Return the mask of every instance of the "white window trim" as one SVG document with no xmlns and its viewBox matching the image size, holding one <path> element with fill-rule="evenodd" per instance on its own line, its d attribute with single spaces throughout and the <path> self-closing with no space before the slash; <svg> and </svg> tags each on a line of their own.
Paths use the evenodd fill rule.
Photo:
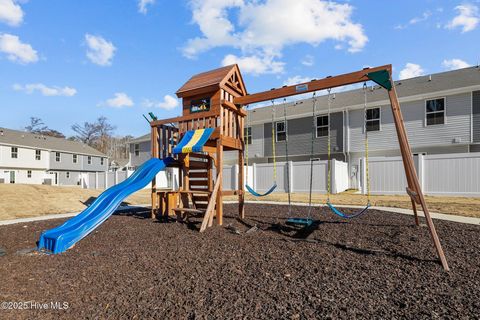
<svg viewBox="0 0 480 320">
<path fill-rule="evenodd" d="M 424 101 L 424 127 L 436 127 L 443 126 L 447 124 L 447 101 L 446 96 L 442 96 L 444 97 L 437 97 L 426 99 Z M 443 109 L 444 117 L 444 123 L 442 124 L 436 124 L 428 125 L 427 122 L 427 109 L 426 104 L 427 106 L 427 101 L 436 100 L 440 100 L 438 99 L 443 99 L 444 101 L 444 111 Z M 436 112 L 439 113 L 441 112 Z"/>
<path fill-rule="evenodd" d="M 70 173 L 68 170 L 66 173 L 66 178 L 69 179 L 70 179 Z"/>
<path fill-rule="evenodd" d="M 41 161 L 41 150 L 39 149 L 35 149 L 35 160 L 37 161 Z M 37 157 L 37 150 L 38 152 L 38 160 Z"/>
<path fill-rule="evenodd" d="M 61 153 L 59 152 L 55 152 L 55 162 L 61 162 Z M 57 159 L 57 155 L 58 153 L 58 157 Z"/>
<path fill-rule="evenodd" d="M 19 150 L 18 147 L 11 147 L 10 151 L 11 151 L 10 153 L 11 159 L 18 159 Z M 13 154 L 15 154 L 15 157 L 13 157 Z M 16 151 L 14 152 L 13 150 L 15 149 Z"/>
<path fill-rule="evenodd" d="M 139 156 L 140 150 L 140 145 L 139 143 L 135 143 L 134 146 L 134 154 L 135 156 Z"/>
<path fill-rule="evenodd" d="M 250 145 L 254 144 L 253 143 L 253 131 L 252 126 L 246 126 L 245 129 L 245 133 L 246 133 L 244 137 L 244 139 L 248 145 L 248 138 L 249 137 L 250 137 L 250 141 L 251 141 L 249 144 Z M 248 135 L 248 130 L 249 132 L 248 128 L 249 130 L 250 128 L 250 135 Z"/>
<path fill-rule="evenodd" d="M 77 164 L 78 162 L 78 156 L 77 154 L 73 154 L 72 157 L 72 163 Z"/>
<path fill-rule="evenodd" d="M 32 178 L 32 170 L 27 170 L 27 178 L 30 179 Z"/>
<path fill-rule="evenodd" d="M 288 141 L 288 125 L 287 127 L 288 122 L 284 120 L 280 120 L 282 121 L 276 121 L 274 125 L 275 125 L 275 142 L 284 142 Z M 279 131 L 277 129 L 277 124 L 279 123 L 284 123 L 284 127 L 285 129 L 284 131 L 280 131 L 281 133 L 284 132 L 285 134 L 285 140 L 281 141 L 278 140 L 278 135 Z"/>
<path fill-rule="evenodd" d="M 92 156 L 87 156 L 87 164 L 90 165 L 92 164 Z"/>
<path fill-rule="evenodd" d="M 328 118 L 327 130 L 330 130 L 330 116 L 327 114 L 318 114 L 320 115 L 316 115 L 315 120 L 315 137 L 318 138 L 323 138 L 328 137 L 328 133 L 327 136 L 318 136 L 318 128 L 324 127 L 326 126 L 318 126 L 318 119 L 319 117 L 323 117 L 327 116 Z"/>
<path fill-rule="evenodd" d="M 368 131 L 368 133 L 381 132 L 382 130 L 382 107 L 380 106 L 378 107 L 370 107 L 365 110 L 365 113 L 369 110 L 375 109 L 379 109 L 379 119 L 378 117 L 379 123 L 379 130 L 372 131 Z M 377 121 L 377 119 L 375 119 L 367 120 L 366 114 L 365 114 L 363 114 L 364 119 L 363 133 L 367 132 L 366 123 L 366 122 L 371 121 Z"/>
</svg>

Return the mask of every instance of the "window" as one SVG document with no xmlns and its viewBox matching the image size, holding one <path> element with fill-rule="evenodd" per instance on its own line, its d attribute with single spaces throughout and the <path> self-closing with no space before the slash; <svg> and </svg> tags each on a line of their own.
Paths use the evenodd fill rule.
<svg viewBox="0 0 480 320">
<path fill-rule="evenodd" d="M 287 138 L 286 125 L 285 121 L 275 122 L 276 128 L 276 142 L 285 141 L 286 141 Z"/>
<path fill-rule="evenodd" d="M 60 152 L 56 152 L 55 154 L 55 158 L 56 162 L 60 162 L 61 158 Z"/>
<path fill-rule="evenodd" d="M 103 166 L 104 164 L 104 158 L 100 158 L 101 165 Z"/>
<path fill-rule="evenodd" d="M 18 148 L 16 147 L 11 147 L 11 158 L 18 158 Z"/>
<path fill-rule="evenodd" d="M 73 163 L 77 163 L 78 161 L 78 155 L 77 154 L 73 154 Z"/>
<path fill-rule="evenodd" d="M 445 122 L 445 98 L 438 98 L 440 99 L 427 100 L 426 103 L 426 124 L 427 126 L 440 124 L 444 124 Z"/>
<path fill-rule="evenodd" d="M 366 120 L 365 127 L 367 132 L 374 131 L 380 131 L 380 108 L 372 108 L 374 109 L 370 109 L 366 110 Z"/>
<path fill-rule="evenodd" d="M 27 178 L 31 178 L 32 176 L 32 172 L 33 171 L 29 170 L 27 172 Z"/>
<path fill-rule="evenodd" d="M 37 160 L 41 160 L 41 150 L 35 150 L 35 159 Z"/>
<path fill-rule="evenodd" d="M 139 144 L 134 144 L 134 154 L 135 156 L 139 156 Z"/>
<path fill-rule="evenodd" d="M 92 158 L 93 157 L 89 156 L 87 158 L 87 163 L 90 165 L 92 162 Z"/>
<path fill-rule="evenodd" d="M 70 172 L 66 172 L 66 178 L 69 179 L 70 177 Z"/>
<path fill-rule="evenodd" d="M 250 127 L 246 127 L 244 130 L 244 134 L 245 142 L 248 144 L 252 144 L 252 128 Z"/>
<path fill-rule="evenodd" d="M 320 137 L 328 136 L 329 122 L 329 116 L 327 115 L 323 115 L 325 116 L 317 116 L 316 121 L 316 136 L 317 138 Z"/>
</svg>

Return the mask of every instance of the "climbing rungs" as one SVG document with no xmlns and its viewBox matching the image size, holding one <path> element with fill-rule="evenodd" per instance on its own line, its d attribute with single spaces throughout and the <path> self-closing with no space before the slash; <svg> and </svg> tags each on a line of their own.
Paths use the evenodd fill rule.
<svg viewBox="0 0 480 320">
<path fill-rule="evenodd" d="M 208 180 L 191 180 L 190 179 L 189 184 L 192 186 L 208 186 Z"/>
<path fill-rule="evenodd" d="M 207 202 L 209 201 L 209 197 L 207 196 L 202 196 L 204 195 L 198 196 L 194 194 L 193 196 L 194 200 L 194 201 Z"/>
<path fill-rule="evenodd" d="M 206 178 L 204 179 L 208 178 L 208 172 L 206 171 L 202 172 L 190 172 L 189 175 L 190 178 Z"/>
<path fill-rule="evenodd" d="M 204 162 L 190 161 L 189 166 L 190 169 L 208 169 L 208 162 Z"/>
</svg>

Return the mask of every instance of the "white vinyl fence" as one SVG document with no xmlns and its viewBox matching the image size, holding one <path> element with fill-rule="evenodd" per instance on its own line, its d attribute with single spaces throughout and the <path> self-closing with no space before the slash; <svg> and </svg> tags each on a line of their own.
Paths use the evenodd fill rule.
<svg viewBox="0 0 480 320">
<path fill-rule="evenodd" d="M 480 153 L 464 153 L 460 154 L 428 155 L 419 155 L 414 157 L 415 165 L 419 179 L 420 184 L 425 194 L 432 195 L 465 196 L 480 196 Z M 406 194 L 405 188 L 407 184 L 401 157 L 378 157 L 369 159 L 369 166 L 371 194 Z M 363 191 L 366 192 L 364 175 L 362 173 L 362 178 Z"/>
<path fill-rule="evenodd" d="M 286 192 L 288 189 L 288 179 L 290 182 L 290 192 L 309 192 L 310 184 L 311 161 L 304 161 L 302 162 L 279 162 L 276 169 L 277 173 L 276 181 L 274 181 L 274 168 L 273 163 L 263 164 L 254 164 L 248 168 L 248 184 L 255 190 L 260 193 L 265 192 L 270 189 L 274 182 L 278 185 L 274 192 Z M 340 161 L 332 160 L 332 186 L 331 184 L 332 193 L 339 193 L 348 189 L 348 164 Z M 328 165 L 327 161 L 313 161 L 313 170 L 312 191 L 316 193 L 326 193 L 328 182 Z M 237 184 L 236 179 L 238 171 L 238 165 L 233 166 L 225 166 L 223 170 L 223 186 L 225 190 L 232 190 Z M 286 178 L 289 171 L 290 179 Z"/>
<path fill-rule="evenodd" d="M 277 185 L 275 192 L 285 192 L 288 190 L 287 185 L 287 164 L 290 177 L 290 192 L 309 192 L 310 184 L 310 175 L 311 161 L 305 161 L 303 162 L 283 162 L 277 163 L 277 178 L 274 182 L 273 166 L 273 163 L 263 164 L 254 164 L 248 167 L 248 175 L 247 172 L 247 167 L 244 167 L 245 173 L 246 183 L 259 193 L 265 192 L 270 189 L 275 181 Z M 89 173 L 82 176 L 81 184 L 83 188 L 94 189 L 106 189 L 125 180 L 133 172 L 118 171 L 120 172 L 96 173 Z M 339 193 L 348 189 L 348 164 L 340 161 L 332 160 L 332 181 L 331 185 L 332 193 Z M 328 168 L 327 161 L 313 161 L 313 170 L 312 191 L 316 193 L 326 193 L 328 182 Z M 177 169 L 168 168 L 167 171 L 160 172 L 157 176 L 157 187 L 178 189 L 178 173 Z M 232 166 L 224 166 L 222 174 L 223 178 L 223 190 L 233 190 L 238 188 L 238 175 L 239 165 Z"/>
</svg>

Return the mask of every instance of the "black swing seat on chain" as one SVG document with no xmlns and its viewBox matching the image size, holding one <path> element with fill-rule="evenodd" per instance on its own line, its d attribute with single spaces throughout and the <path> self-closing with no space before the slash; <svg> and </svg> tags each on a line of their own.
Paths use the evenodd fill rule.
<svg viewBox="0 0 480 320">
<path fill-rule="evenodd" d="M 307 227 L 313 224 L 313 219 L 309 218 L 288 218 L 286 222 L 287 225 L 296 226 L 303 226 Z"/>
<path fill-rule="evenodd" d="M 343 212 L 342 212 L 336 208 L 329 202 L 327 202 L 327 206 L 330 208 L 333 213 L 342 218 L 349 219 L 358 217 L 366 213 L 371 206 L 371 205 L 369 202 L 366 206 L 366 207 L 352 214 L 347 214 Z"/>
</svg>

